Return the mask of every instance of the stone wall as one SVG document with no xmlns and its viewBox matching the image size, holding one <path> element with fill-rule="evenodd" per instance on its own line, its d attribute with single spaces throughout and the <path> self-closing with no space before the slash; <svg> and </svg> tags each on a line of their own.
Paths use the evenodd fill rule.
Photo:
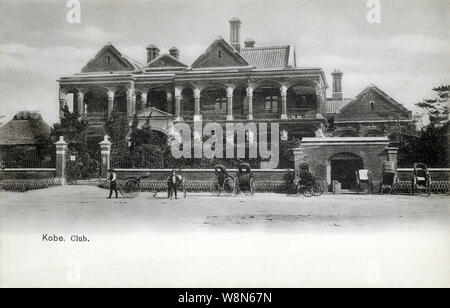
<svg viewBox="0 0 450 308">
<path fill-rule="evenodd" d="M 295 167 L 297 171 L 300 164 L 304 163 L 308 164 L 312 173 L 323 180 L 328 186 L 332 184 L 331 173 L 331 160 L 333 156 L 343 153 L 349 153 L 357 156 L 363 160 L 364 168 L 370 170 L 373 175 L 373 182 L 375 187 L 379 186 L 380 182 L 382 163 L 390 159 L 396 161 L 396 157 L 389 158 L 388 148 L 389 142 L 386 137 L 344 137 L 340 138 L 336 137 L 329 137 L 327 138 L 303 138 L 300 147 L 294 150 L 295 162 Z"/>
</svg>

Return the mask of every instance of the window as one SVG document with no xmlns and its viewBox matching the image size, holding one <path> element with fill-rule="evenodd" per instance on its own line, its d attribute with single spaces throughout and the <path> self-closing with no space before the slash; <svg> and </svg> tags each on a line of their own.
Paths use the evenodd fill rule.
<svg viewBox="0 0 450 308">
<path fill-rule="evenodd" d="M 219 50 L 218 53 L 218 58 L 221 58 L 221 50 Z"/>
<path fill-rule="evenodd" d="M 108 65 L 111 61 L 111 57 L 109 55 L 107 56 L 106 57 L 106 63 L 108 63 Z"/>
<path fill-rule="evenodd" d="M 215 99 L 215 111 L 217 112 L 221 112 L 225 113 L 227 109 L 227 98 L 225 97 L 219 97 Z"/>
<path fill-rule="evenodd" d="M 265 111 L 268 113 L 276 113 L 278 110 L 278 96 L 266 96 L 265 99 Z"/>
<path fill-rule="evenodd" d="M 370 101 L 370 110 L 373 111 L 375 110 L 375 102 L 374 101 Z"/>
</svg>

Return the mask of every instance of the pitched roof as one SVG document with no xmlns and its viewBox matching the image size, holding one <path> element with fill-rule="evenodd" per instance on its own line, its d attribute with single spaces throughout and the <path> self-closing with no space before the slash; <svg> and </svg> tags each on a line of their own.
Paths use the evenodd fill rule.
<svg viewBox="0 0 450 308">
<path fill-rule="evenodd" d="M 49 125 L 43 121 L 43 120 L 39 112 L 21 111 L 15 115 L 13 119 L 1 127 L 0 128 L 0 145 L 33 145 L 38 143 L 44 138 L 49 138 L 51 130 Z"/>
<path fill-rule="evenodd" d="M 340 111 L 340 113 L 342 112 L 358 101 L 363 96 L 367 93 L 371 91 L 375 91 L 377 93 L 385 99 L 391 104 L 396 107 L 400 110 L 409 115 L 411 115 L 411 111 L 395 100 L 379 88 L 373 84 L 371 84 L 368 86 L 362 91 L 349 103 L 344 106 Z"/>
<path fill-rule="evenodd" d="M 340 112 L 340 110 L 353 100 L 352 98 L 344 98 L 342 99 L 327 99 L 325 112 L 328 114 L 336 114 Z"/>
<path fill-rule="evenodd" d="M 143 68 L 148 69 L 163 69 L 186 68 L 189 67 L 178 59 L 174 57 L 169 54 L 162 54 L 151 61 Z"/>
<path fill-rule="evenodd" d="M 240 55 L 238 51 L 231 46 L 228 42 L 221 37 L 218 37 L 207 49 L 204 53 L 197 58 L 191 66 L 191 68 L 202 68 L 209 67 L 209 65 L 205 66 L 201 65 L 207 60 L 210 55 L 216 48 L 221 47 L 227 52 L 236 64 L 235 66 L 243 66 L 248 67 L 249 63 Z"/>
<path fill-rule="evenodd" d="M 254 66 L 259 69 L 280 69 L 288 67 L 289 60 L 290 46 L 286 45 L 287 46 L 278 46 L 256 47 L 250 47 L 242 48 L 240 52 L 242 56 L 250 65 Z"/>
<path fill-rule="evenodd" d="M 124 66 L 124 68 L 133 71 L 140 71 L 143 66 L 142 64 L 135 60 L 119 52 L 117 48 L 115 48 L 112 44 L 108 42 L 95 56 L 95 57 L 88 62 L 81 70 L 83 72 L 94 72 L 99 71 L 97 66 L 103 67 L 106 65 L 99 60 L 104 53 L 108 52 L 112 53 L 117 59 L 119 63 Z M 102 71 L 102 69 L 99 70 Z"/>
</svg>

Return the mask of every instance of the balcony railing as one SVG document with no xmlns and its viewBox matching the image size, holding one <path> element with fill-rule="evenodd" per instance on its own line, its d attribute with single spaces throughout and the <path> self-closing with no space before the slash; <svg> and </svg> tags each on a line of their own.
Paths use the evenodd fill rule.
<svg viewBox="0 0 450 308">
<path fill-rule="evenodd" d="M 108 114 L 107 112 L 87 112 L 85 115 L 87 119 L 103 120 L 107 118 Z"/>
<path fill-rule="evenodd" d="M 317 114 L 316 110 L 312 108 L 290 108 L 287 110 L 288 116 L 288 118 L 294 119 L 297 118 L 304 118 L 308 119 L 316 118 L 316 114 Z"/>
<path fill-rule="evenodd" d="M 317 110 L 310 108 L 289 108 L 287 111 L 287 115 L 289 119 L 312 119 L 316 118 Z M 262 110 L 255 110 L 253 113 L 253 118 L 261 120 L 273 120 L 281 118 L 281 112 L 279 111 L 275 112 Z M 223 121 L 227 119 L 227 113 L 212 111 L 205 111 L 201 110 L 202 120 L 215 121 Z M 234 120 L 246 120 L 248 116 L 247 112 L 234 112 L 233 115 Z M 183 119 L 188 120 L 192 120 L 194 117 L 194 111 L 183 111 L 182 114 Z"/>
</svg>

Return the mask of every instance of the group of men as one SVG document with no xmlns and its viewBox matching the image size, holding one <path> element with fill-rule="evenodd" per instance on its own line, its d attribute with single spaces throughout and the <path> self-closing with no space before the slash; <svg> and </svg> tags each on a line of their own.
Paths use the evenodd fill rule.
<svg viewBox="0 0 450 308">
<path fill-rule="evenodd" d="M 168 177 L 167 182 L 168 194 L 168 198 L 173 199 L 173 196 L 175 196 L 175 199 L 178 199 L 177 192 L 179 184 L 182 182 L 182 177 L 179 175 L 177 175 L 175 170 L 172 170 L 172 174 Z M 110 169 L 109 172 L 110 174 L 109 178 L 110 190 L 108 200 L 112 197 L 113 192 L 115 192 L 115 198 L 118 198 L 117 177 L 117 175 L 114 169 Z"/>
</svg>

